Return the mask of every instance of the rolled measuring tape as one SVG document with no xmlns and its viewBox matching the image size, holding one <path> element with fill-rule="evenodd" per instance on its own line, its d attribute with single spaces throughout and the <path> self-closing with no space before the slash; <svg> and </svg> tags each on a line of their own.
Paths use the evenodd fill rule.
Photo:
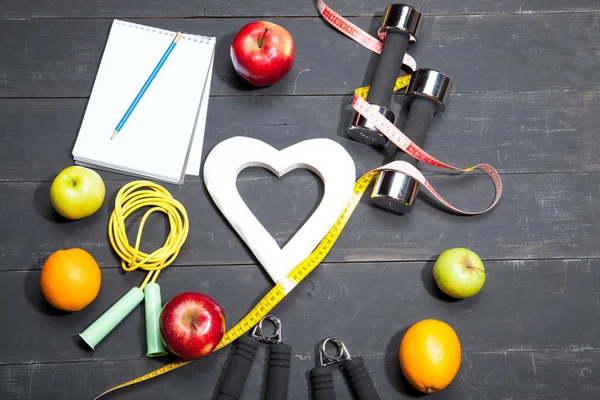
<svg viewBox="0 0 600 400">
<path fill-rule="evenodd" d="M 433 187 L 416 167 L 404 161 L 395 161 L 365 173 L 356 181 L 350 201 L 335 223 L 312 253 L 299 264 L 284 278 L 280 281 L 255 305 L 253 309 L 235 325 L 227 331 L 214 351 L 222 349 L 250 330 L 266 316 L 305 278 L 317 267 L 330 251 L 339 237 L 363 195 L 374 180 L 379 172 L 383 170 L 399 172 L 413 177 L 447 209 L 460 215 L 475 215 L 484 213 L 492 209 L 499 201 L 502 191 L 502 184 L 500 176 L 494 168 L 487 164 L 481 164 L 461 169 L 442 162 L 433 157 L 417 146 L 383 116 L 372 110 L 369 104 L 365 99 L 369 87 L 363 87 L 355 90 L 352 104 L 354 109 L 373 122 L 378 129 L 390 140 L 408 154 L 422 162 L 439 167 L 463 173 L 479 170 L 487 174 L 493 181 L 496 194 L 490 206 L 481 211 L 465 211 L 452 205 L 436 192 Z M 342 32 L 374 51 L 381 48 L 381 42 L 347 21 L 325 5 L 322 1 L 318 0 L 318 8 L 322 15 L 332 16 L 337 28 L 346 27 Z M 198 360 L 187 360 L 183 359 L 166 365 L 146 374 L 113 387 L 100 394 L 94 400 L 119 389 L 149 380 L 189 364 Z M 411 76 L 405 76 L 396 80 L 395 91 L 407 87 Z M 405 62 L 412 70 L 416 70 L 416 64 L 411 56 L 405 56 Z M 325 17 L 330 22 L 332 17 Z M 409 65 L 411 59 L 414 65 Z"/>
</svg>

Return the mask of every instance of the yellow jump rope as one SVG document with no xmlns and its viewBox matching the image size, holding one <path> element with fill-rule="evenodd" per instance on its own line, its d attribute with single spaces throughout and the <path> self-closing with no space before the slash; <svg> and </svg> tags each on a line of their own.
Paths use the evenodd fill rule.
<svg viewBox="0 0 600 400">
<path fill-rule="evenodd" d="M 122 270 L 128 272 L 140 269 L 149 271 L 140 287 L 134 287 L 84 331 L 79 335 L 92 349 L 122 321 L 141 301 L 145 300 L 146 334 L 147 342 L 147 356 L 154 357 L 167 354 L 159 332 L 159 318 L 162 306 L 159 286 L 156 281 L 160 272 L 176 259 L 188 235 L 189 225 L 187 213 L 183 205 L 178 201 L 163 187 L 152 182 L 143 180 L 130 182 L 122 187 L 116 196 L 114 209 L 109 220 L 108 232 L 111 245 L 121 259 Z M 170 231 L 162 247 L 148 254 L 139 250 L 144 226 L 149 216 L 156 212 L 163 212 L 169 219 Z M 134 212 L 149 207 L 140 221 L 134 246 L 130 246 L 124 221 Z"/>
</svg>

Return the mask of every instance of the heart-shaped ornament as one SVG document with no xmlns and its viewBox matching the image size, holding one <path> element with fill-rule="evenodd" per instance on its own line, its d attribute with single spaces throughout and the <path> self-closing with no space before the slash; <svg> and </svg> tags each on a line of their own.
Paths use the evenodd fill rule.
<svg viewBox="0 0 600 400">
<path fill-rule="evenodd" d="M 355 182 L 355 165 L 350 155 L 340 144 L 329 139 L 315 139 L 305 140 L 280 151 L 259 140 L 246 137 L 233 137 L 222 142 L 213 148 L 206 159 L 204 167 L 204 178 L 207 190 L 220 211 L 253 253 L 275 283 L 283 278 L 312 252 L 336 221 L 349 201 Z M 236 181 L 242 169 L 253 166 L 261 167 L 269 170 L 279 177 L 296 168 L 308 169 L 318 175 L 324 184 L 324 195 L 316 210 L 287 244 L 282 249 L 247 206 L 237 190 Z"/>
</svg>

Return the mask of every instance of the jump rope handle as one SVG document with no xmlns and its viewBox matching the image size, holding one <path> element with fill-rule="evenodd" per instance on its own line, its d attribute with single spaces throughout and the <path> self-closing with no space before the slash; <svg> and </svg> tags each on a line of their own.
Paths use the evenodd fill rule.
<svg viewBox="0 0 600 400">
<path fill-rule="evenodd" d="M 362 358 L 358 356 L 343 363 L 343 368 L 344 372 L 355 392 L 357 400 L 380 400 L 379 396 Z"/>
<path fill-rule="evenodd" d="M 333 374 L 332 367 L 328 366 L 317 366 L 311 370 L 310 376 L 312 392 L 312 400 L 336 400 L 333 382 Z"/>
<path fill-rule="evenodd" d="M 273 344 L 269 347 L 270 354 L 269 359 L 267 381 L 265 400 L 283 400 L 287 399 L 289 376 L 291 353 L 291 346 L 281 343 Z"/>
<path fill-rule="evenodd" d="M 218 394 L 216 400 L 239 400 L 250 369 L 259 345 L 259 342 L 253 338 L 243 335 L 237 339 L 233 353 L 226 370 L 225 375 L 220 385 Z"/>
</svg>

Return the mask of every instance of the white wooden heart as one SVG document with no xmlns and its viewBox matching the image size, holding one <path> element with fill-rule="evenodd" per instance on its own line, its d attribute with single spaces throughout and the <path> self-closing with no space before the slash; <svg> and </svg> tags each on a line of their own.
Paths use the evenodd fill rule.
<svg viewBox="0 0 600 400">
<path fill-rule="evenodd" d="M 355 165 L 350 155 L 341 145 L 329 139 L 315 139 L 305 140 L 280 151 L 259 140 L 246 137 L 233 137 L 220 143 L 211 150 L 204 164 L 204 177 L 206 186 L 210 195 L 220 211 L 253 253 L 274 282 L 278 282 L 311 253 L 333 225 L 346 206 L 353 191 L 355 180 Z M 305 223 L 286 245 L 282 249 L 247 206 L 237 190 L 236 183 L 238 175 L 243 169 L 252 166 L 258 166 L 269 170 L 279 177 L 296 168 L 304 168 L 312 171 L 320 177 L 324 184 L 324 194 L 319 206 Z"/>
</svg>

